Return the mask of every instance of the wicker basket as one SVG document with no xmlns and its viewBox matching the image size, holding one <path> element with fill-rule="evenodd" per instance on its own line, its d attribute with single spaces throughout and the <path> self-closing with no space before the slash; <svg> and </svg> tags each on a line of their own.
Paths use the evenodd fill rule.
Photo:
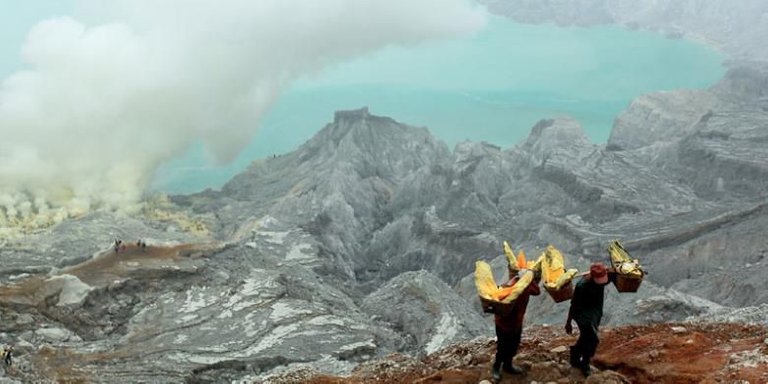
<svg viewBox="0 0 768 384">
<path fill-rule="evenodd" d="M 555 290 L 545 286 L 545 289 L 554 301 L 558 303 L 571 299 L 573 295 L 573 287 L 572 282 L 569 282 L 563 286 L 559 290 Z"/>
<path fill-rule="evenodd" d="M 487 313 L 491 313 L 503 316 L 509 315 L 514 309 L 515 299 L 509 303 L 503 303 L 491 300 L 489 300 L 479 296 L 480 301 L 483 309 L 483 312 Z"/>
<path fill-rule="evenodd" d="M 616 274 L 614 282 L 618 292 L 637 292 L 638 289 L 643 279 L 642 277 L 635 277 L 622 274 Z"/>
</svg>

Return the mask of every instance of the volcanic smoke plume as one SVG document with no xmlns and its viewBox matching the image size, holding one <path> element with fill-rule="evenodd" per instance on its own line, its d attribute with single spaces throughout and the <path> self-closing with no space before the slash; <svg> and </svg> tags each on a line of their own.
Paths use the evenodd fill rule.
<svg viewBox="0 0 768 384">
<path fill-rule="evenodd" d="M 252 138 L 261 117 L 288 84 L 297 77 L 311 75 L 328 65 L 392 44 L 411 44 L 470 33 L 485 24 L 485 12 L 463 0 L 153 0 L 100 1 L 85 0 L 78 11 L 80 18 L 64 17 L 39 22 L 30 32 L 21 52 L 26 69 L 5 78 L 0 89 L 0 228 L 21 225 L 39 226 L 98 207 L 112 209 L 126 207 L 139 199 L 156 166 L 185 150 L 193 141 L 200 140 L 218 161 L 225 162 L 233 158 Z"/>
</svg>

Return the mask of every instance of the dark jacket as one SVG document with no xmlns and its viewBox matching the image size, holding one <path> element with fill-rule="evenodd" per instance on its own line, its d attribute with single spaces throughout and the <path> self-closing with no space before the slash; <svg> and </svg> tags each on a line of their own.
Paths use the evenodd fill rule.
<svg viewBox="0 0 768 384">
<path fill-rule="evenodd" d="M 529 285 L 513 302 L 514 308 L 507 316 L 495 315 L 495 325 L 505 331 L 522 330 L 523 322 L 530 295 L 536 296 L 541 294 L 538 284 L 538 281 L 534 280 Z M 503 286 L 513 286 L 519 279 L 515 277 Z"/>
<path fill-rule="evenodd" d="M 571 304 L 570 313 L 575 321 L 580 324 L 590 324 L 599 327 L 603 313 L 604 295 L 604 289 L 605 285 L 601 285 L 595 284 L 590 278 L 582 278 L 576 285 L 573 296 L 571 300 Z"/>
</svg>

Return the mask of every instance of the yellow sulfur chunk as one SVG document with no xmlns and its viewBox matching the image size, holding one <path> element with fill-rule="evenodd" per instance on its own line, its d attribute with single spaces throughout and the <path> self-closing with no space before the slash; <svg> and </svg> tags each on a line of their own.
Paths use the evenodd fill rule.
<svg viewBox="0 0 768 384">
<path fill-rule="evenodd" d="M 616 269 L 620 274 L 633 276 L 636 277 L 642 277 L 643 272 L 637 260 L 630 262 L 624 262 L 620 264 Z"/>
<path fill-rule="evenodd" d="M 545 250 L 541 257 L 542 278 L 543 278 L 545 288 L 553 290 L 558 290 L 570 282 L 578 272 L 577 269 L 570 269 L 566 271 L 564 264 L 564 258 L 561 252 L 554 247 L 550 245 Z"/>
<path fill-rule="evenodd" d="M 545 284 L 548 283 L 552 285 L 556 284 L 557 280 L 562 276 L 565 271 L 563 257 L 559 250 L 549 244 L 543 254 L 542 267 L 542 278 Z"/>
<path fill-rule="evenodd" d="M 632 262 L 632 260 L 628 253 L 617 239 L 609 243 L 608 249 L 612 263 L 616 267 L 620 264 L 626 262 Z"/>
<path fill-rule="evenodd" d="M 562 274 L 554 284 L 544 282 L 546 287 L 554 290 L 558 290 L 572 281 L 572 280 L 578 272 L 578 269 L 569 269 Z"/>
<path fill-rule="evenodd" d="M 512 288 L 506 297 L 501 300 L 501 302 L 506 303 L 512 302 L 514 300 L 529 286 L 533 279 L 533 272 L 527 269 L 515 284 L 510 288 Z"/>
<path fill-rule="evenodd" d="M 525 253 L 522 251 L 521 250 L 517 258 L 517 264 L 518 270 L 523 269 L 525 269 L 527 265 L 526 260 Z"/>
<path fill-rule="evenodd" d="M 530 260 L 526 262 L 526 269 L 529 269 L 535 272 L 540 272 L 541 270 L 542 262 L 543 258 L 541 255 L 539 258 L 534 261 Z"/>
<path fill-rule="evenodd" d="M 507 241 L 503 241 L 503 249 L 508 262 L 510 268 L 515 271 L 518 271 L 519 269 L 517 266 L 517 258 L 514 253 Z"/>
<path fill-rule="evenodd" d="M 500 286 L 497 292 L 493 295 L 493 300 L 501 302 L 501 301 L 509 296 L 514 289 L 513 286 Z"/>
<path fill-rule="evenodd" d="M 475 280 L 478 295 L 486 299 L 495 300 L 495 296 L 499 289 L 494 279 L 490 265 L 484 261 L 476 261 Z"/>
<path fill-rule="evenodd" d="M 615 240 L 609 243 L 608 250 L 613 267 L 617 272 L 621 274 L 639 278 L 643 276 L 642 268 L 638 260 L 633 260 L 629 254 L 618 240 Z"/>
<path fill-rule="evenodd" d="M 525 288 L 530 284 L 533 279 L 533 272 L 527 270 L 514 285 L 510 287 L 498 287 L 494 279 L 490 265 L 484 261 L 476 261 L 475 280 L 477 290 L 479 296 L 485 299 L 497 301 L 504 303 L 509 303 L 516 299 Z"/>
</svg>

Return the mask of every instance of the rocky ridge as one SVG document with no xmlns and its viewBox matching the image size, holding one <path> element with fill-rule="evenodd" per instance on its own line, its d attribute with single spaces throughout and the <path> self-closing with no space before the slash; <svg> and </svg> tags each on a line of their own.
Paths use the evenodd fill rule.
<svg viewBox="0 0 768 384">
<path fill-rule="evenodd" d="M 605 324 L 650 323 L 696 319 L 748 320 L 758 318 L 768 298 L 763 271 L 768 244 L 764 236 L 767 170 L 766 72 L 739 67 L 709 91 L 663 93 L 632 104 L 617 126 L 659 125 L 655 134 L 637 137 L 629 129 L 617 129 L 607 147 L 589 143 L 578 123 L 565 117 L 538 122 L 525 142 L 508 150 L 486 143 L 461 143 L 452 151 L 425 130 L 373 115 L 366 109 L 336 112 L 335 119 L 295 152 L 257 161 L 220 190 L 170 198 L 167 215 L 94 213 L 3 244 L 0 288 L 1 336 L 17 345 L 18 364 L 6 375 L 27 382 L 206 382 L 253 381 L 288 371 L 317 371 L 349 375 L 357 364 L 394 352 L 420 356 L 461 340 L 491 334 L 489 319 L 480 316 L 470 275 L 476 259 L 492 260 L 498 279 L 504 278 L 504 259 L 498 256 L 503 239 L 534 256 L 550 242 L 565 252 L 570 262 L 583 268 L 592 260 L 606 260 L 605 242 L 619 237 L 650 272 L 637 295 L 609 293 Z M 545 294 L 530 303 L 529 322 L 558 324 L 568 304 L 554 304 Z M 132 246 L 117 255 L 108 248 L 113 237 L 150 239 L 147 250 Z M 687 107 L 683 112 L 665 107 L 665 97 Z"/>
<path fill-rule="evenodd" d="M 739 0 L 726 3 L 716 0 L 682 0 L 678 1 L 628 0 L 554 0 L 548 1 L 526 0 L 480 0 L 492 12 L 507 16 L 521 22 L 536 23 L 554 22 L 559 25 L 570 25 L 587 26 L 601 24 L 615 24 L 635 29 L 640 28 L 662 33 L 671 38 L 685 38 L 702 41 L 726 52 L 735 61 L 768 61 L 768 50 L 762 42 L 768 33 L 768 4 L 760 0 Z"/>
</svg>

